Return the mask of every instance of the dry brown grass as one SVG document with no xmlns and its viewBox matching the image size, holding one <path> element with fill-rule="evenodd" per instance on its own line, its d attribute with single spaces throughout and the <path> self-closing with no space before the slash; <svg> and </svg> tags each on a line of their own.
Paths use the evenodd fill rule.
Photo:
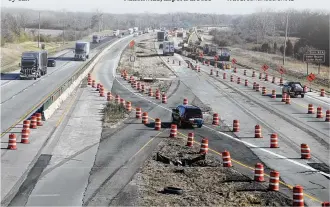
<svg viewBox="0 0 330 207">
<path fill-rule="evenodd" d="M 126 112 L 127 112 L 124 106 L 120 104 L 118 104 L 111 102 L 107 102 L 103 110 L 103 122 L 109 124 L 116 123 L 122 119 L 126 118 L 125 117 Z"/>
<path fill-rule="evenodd" d="M 280 76 L 280 74 L 277 70 L 278 66 L 282 66 L 282 56 L 278 54 L 269 54 L 261 52 L 252 51 L 245 49 L 235 47 L 231 47 L 231 58 L 235 58 L 238 62 L 240 64 L 246 65 L 253 68 L 257 70 L 261 70 L 261 66 L 266 63 L 270 68 L 268 71 L 270 75 Z M 292 58 L 288 57 L 286 59 L 286 63 L 284 67 L 287 72 L 283 77 L 287 79 L 299 81 L 306 85 L 309 83 L 306 79 L 307 71 L 307 64 Z M 313 83 L 314 87 L 320 88 L 324 88 L 329 92 L 329 72 L 330 68 L 325 66 L 320 66 L 320 72 L 318 75 L 318 66 L 316 65 L 309 64 L 308 72 L 316 74 L 318 79 Z"/>
</svg>

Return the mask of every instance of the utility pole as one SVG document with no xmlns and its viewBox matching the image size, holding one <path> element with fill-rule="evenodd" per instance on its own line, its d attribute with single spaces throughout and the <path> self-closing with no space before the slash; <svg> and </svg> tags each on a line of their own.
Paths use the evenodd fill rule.
<svg viewBox="0 0 330 207">
<path fill-rule="evenodd" d="M 287 12 L 286 19 L 286 24 L 285 39 L 284 45 L 283 58 L 283 67 L 285 64 L 285 60 L 286 46 L 287 39 L 288 25 L 288 14 Z"/>
<path fill-rule="evenodd" d="M 39 10 L 39 15 L 38 28 L 38 48 L 40 48 L 40 12 Z"/>
<path fill-rule="evenodd" d="M 63 46 L 65 42 L 64 37 L 65 21 L 63 18 L 63 26 L 62 24 L 63 28 L 62 36 Z"/>
</svg>

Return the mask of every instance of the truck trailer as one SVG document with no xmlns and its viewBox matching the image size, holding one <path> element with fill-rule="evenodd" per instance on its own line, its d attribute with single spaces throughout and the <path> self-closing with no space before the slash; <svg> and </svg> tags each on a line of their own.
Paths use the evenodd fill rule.
<svg viewBox="0 0 330 207">
<path fill-rule="evenodd" d="M 74 60 L 82 60 L 84 61 L 89 58 L 90 47 L 90 43 L 88 42 L 76 42 L 74 53 L 75 53 Z"/>
<path fill-rule="evenodd" d="M 134 27 L 133 30 L 135 32 L 139 31 L 138 30 L 138 27 Z"/>
<path fill-rule="evenodd" d="M 133 28 L 129 28 L 129 30 L 128 28 L 129 34 L 133 34 L 134 31 Z"/>
<path fill-rule="evenodd" d="M 94 43 L 100 43 L 101 39 L 99 35 L 93 35 L 93 40 L 92 38 L 93 42 Z"/>
<path fill-rule="evenodd" d="M 162 42 L 165 41 L 165 32 L 164 31 L 161 31 L 157 32 L 157 40 L 158 42 Z"/>
<path fill-rule="evenodd" d="M 169 55 L 173 56 L 174 54 L 175 49 L 174 44 L 174 42 L 172 41 L 164 41 L 163 44 L 163 54 L 164 56 Z"/>
<path fill-rule="evenodd" d="M 46 74 L 47 74 L 47 70 L 48 56 L 47 51 L 43 50 L 41 51 L 30 51 L 24 52 L 22 53 L 20 67 L 21 67 L 20 74 L 20 79 L 28 79 L 32 78 L 35 80 Z"/>
<path fill-rule="evenodd" d="M 113 36 L 119 36 L 120 32 L 119 30 L 114 30 L 113 32 Z"/>
</svg>

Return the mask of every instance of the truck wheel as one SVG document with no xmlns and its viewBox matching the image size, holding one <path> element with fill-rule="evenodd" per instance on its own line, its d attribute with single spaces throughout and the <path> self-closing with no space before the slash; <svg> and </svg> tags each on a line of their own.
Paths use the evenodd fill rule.
<svg viewBox="0 0 330 207">
<path fill-rule="evenodd" d="M 47 70 L 45 70 L 44 75 L 48 74 L 47 73 Z"/>
<path fill-rule="evenodd" d="M 35 75 L 34 80 L 37 80 L 37 77 Z"/>
<path fill-rule="evenodd" d="M 304 98 L 304 94 L 301 94 L 301 98 Z"/>
</svg>

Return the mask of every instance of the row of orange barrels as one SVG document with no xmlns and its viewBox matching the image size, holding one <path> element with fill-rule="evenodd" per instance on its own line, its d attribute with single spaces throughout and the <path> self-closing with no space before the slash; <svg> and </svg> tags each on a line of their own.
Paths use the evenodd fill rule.
<svg viewBox="0 0 330 207">
<path fill-rule="evenodd" d="M 293 206 L 304 206 L 303 193 L 303 187 L 298 185 L 293 188 Z M 270 172 L 269 187 L 268 189 L 272 191 L 279 191 L 279 179 L 280 175 L 278 171 L 274 170 Z M 264 167 L 260 162 L 255 165 L 254 177 L 254 181 L 259 182 L 264 182 Z M 148 113 L 144 111 L 142 114 L 142 110 L 139 106 L 135 110 L 137 119 L 142 119 L 142 124 L 148 124 L 149 120 Z M 230 152 L 226 151 L 221 153 L 223 161 L 223 167 L 231 167 L 233 166 L 231 161 Z M 127 101 L 126 102 L 117 94 L 115 97 L 115 103 L 124 105 L 127 111 L 131 111 L 132 107 L 131 102 Z M 302 159 L 307 159 L 311 158 L 309 146 L 303 143 L 301 146 L 301 153 Z M 201 142 L 199 154 L 204 154 L 208 153 L 208 138 L 203 138 Z M 169 137 L 176 138 L 178 134 L 176 124 L 171 124 L 170 134 Z M 271 148 L 278 148 L 277 139 L 277 134 L 271 134 Z M 188 133 L 188 137 L 186 146 L 192 147 L 194 143 L 194 133 Z M 155 123 L 154 130 L 161 130 L 162 123 L 160 118 L 156 118 Z M 261 131 L 261 127 L 258 125 L 256 125 L 255 130 L 255 138 L 262 138 Z M 213 125 L 219 125 L 219 116 L 216 112 L 213 116 Z M 239 131 L 239 124 L 238 120 L 234 120 L 233 129 L 234 133 Z M 113 97 L 110 91 L 107 94 L 107 101 L 113 101 Z M 330 206 L 330 202 L 323 202 L 321 206 Z M 183 102 L 188 105 L 188 100 L 185 98 Z M 101 89 L 103 87 L 99 84 Z"/>
<path fill-rule="evenodd" d="M 325 89 L 321 89 L 320 91 L 320 95 L 321 97 L 325 97 Z M 265 81 L 269 81 L 268 75 L 266 72 L 264 79 Z M 263 73 L 259 72 L 259 79 L 263 79 Z M 272 78 L 272 83 L 276 83 L 276 78 L 274 75 Z M 197 65 L 195 67 L 199 73 L 200 71 L 200 67 L 201 66 Z M 283 85 L 283 79 L 281 76 L 279 84 L 282 85 Z M 254 71 L 252 71 L 252 77 L 256 77 L 256 72 Z M 303 86 L 305 94 L 307 91 L 307 86 Z M 235 66 L 232 72 L 237 73 L 237 69 Z M 244 70 L 243 73 L 245 77 L 247 74 L 247 70 Z M 213 75 L 213 69 L 210 70 L 210 75 Z M 219 74 L 219 71 L 216 71 L 216 75 L 218 78 Z M 238 76 L 237 82 L 238 84 L 240 83 L 240 79 Z M 190 63 L 189 65 L 188 63 L 188 68 L 193 68 Z M 226 79 L 226 75 L 224 72 L 223 77 L 225 79 Z M 245 83 L 247 87 L 247 80 L 245 80 Z M 233 79 L 231 77 L 232 83 L 233 81 Z M 216 69 L 216 64 L 215 67 Z M 230 76 L 232 77 L 234 76 Z"/>
<path fill-rule="evenodd" d="M 24 120 L 23 123 L 23 128 L 21 132 L 21 142 L 19 143 L 25 144 L 29 144 L 30 142 L 29 138 L 31 131 L 30 129 L 37 129 L 38 126 L 43 126 L 42 117 L 42 113 L 36 113 L 30 117 L 30 120 Z M 11 133 L 10 135 L 9 133 L 9 138 L 8 145 L 7 149 L 12 150 L 16 150 L 17 148 L 17 137 L 15 133 Z"/>
</svg>

